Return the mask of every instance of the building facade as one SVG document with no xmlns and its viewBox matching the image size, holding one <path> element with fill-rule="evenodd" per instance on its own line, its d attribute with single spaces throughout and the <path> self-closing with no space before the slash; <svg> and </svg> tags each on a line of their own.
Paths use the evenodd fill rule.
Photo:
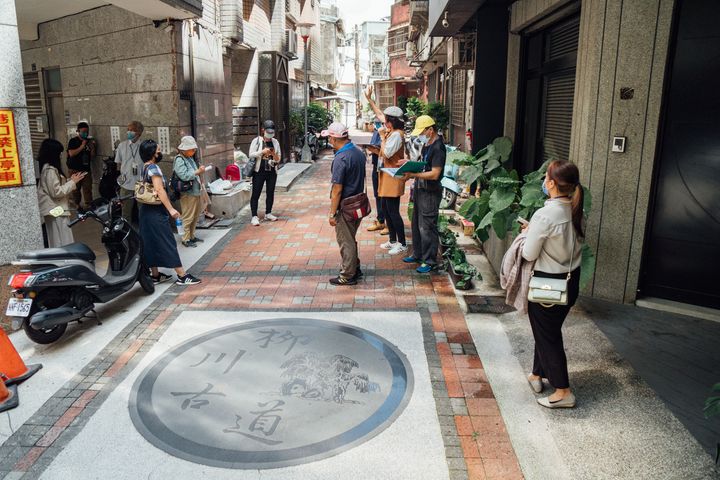
<svg viewBox="0 0 720 480">
<path fill-rule="evenodd" d="M 514 140 L 513 166 L 523 173 L 538 168 L 547 158 L 567 158 L 579 165 L 582 181 L 592 194 L 592 207 L 587 226 L 587 241 L 596 256 L 595 274 L 585 293 L 598 298 L 629 303 L 648 297 L 720 309 L 720 288 L 711 275 L 715 265 L 720 265 L 720 224 L 715 213 L 720 205 L 720 122 L 720 93 L 711 85 L 720 68 L 716 60 L 720 47 L 720 4 L 711 0 L 650 0 L 639 2 L 584 0 L 533 0 L 476 2 L 472 0 L 428 0 L 428 33 L 449 41 L 475 35 L 474 95 L 471 101 L 474 149 L 488 143 L 488 139 L 505 134 Z M 485 248 L 497 268 L 507 243 L 492 238 Z"/>
</svg>

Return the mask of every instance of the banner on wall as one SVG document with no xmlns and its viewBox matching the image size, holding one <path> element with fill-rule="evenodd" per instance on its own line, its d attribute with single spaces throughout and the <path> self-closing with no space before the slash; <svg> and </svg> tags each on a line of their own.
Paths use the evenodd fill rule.
<svg viewBox="0 0 720 480">
<path fill-rule="evenodd" d="M 0 188 L 20 186 L 22 183 L 20 160 L 17 144 L 13 111 L 8 109 L 0 109 Z"/>
</svg>

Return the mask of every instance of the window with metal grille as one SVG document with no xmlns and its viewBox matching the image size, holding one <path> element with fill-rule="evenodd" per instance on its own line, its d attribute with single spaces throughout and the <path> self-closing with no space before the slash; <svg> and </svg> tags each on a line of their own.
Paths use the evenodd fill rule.
<svg viewBox="0 0 720 480">
<path fill-rule="evenodd" d="M 461 69 L 455 69 L 452 73 L 452 94 L 451 117 L 452 124 L 456 126 L 464 126 L 465 108 L 466 72 L 467 71 Z"/>
<path fill-rule="evenodd" d="M 395 83 L 376 83 L 377 102 L 379 107 L 383 109 L 394 105 L 395 101 L 394 93 L 395 91 Z"/>
<path fill-rule="evenodd" d="M 403 55 L 405 52 L 406 46 L 408 39 L 408 27 L 404 27 L 388 32 L 388 51 L 390 55 L 402 53 Z"/>
<path fill-rule="evenodd" d="M 372 65 L 371 74 L 373 76 L 382 76 L 383 74 L 383 67 L 382 63 L 378 62 L 374 62 Z"/>
</svg>

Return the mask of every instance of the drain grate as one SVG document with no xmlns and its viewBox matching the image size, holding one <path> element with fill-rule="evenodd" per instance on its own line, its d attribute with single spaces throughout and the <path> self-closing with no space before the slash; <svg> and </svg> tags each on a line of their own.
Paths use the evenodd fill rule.
<svg viewBox="0 0 720 480">
<path fill-rule="evenodd" d="M 498 314 L 503 314 L 515 311 L 515 309 L 505 303 L 505 297 L 495 296 L 465 295 L 464 299 L 468 307 L 468 312 L 471 313 Z"/>
</svg>

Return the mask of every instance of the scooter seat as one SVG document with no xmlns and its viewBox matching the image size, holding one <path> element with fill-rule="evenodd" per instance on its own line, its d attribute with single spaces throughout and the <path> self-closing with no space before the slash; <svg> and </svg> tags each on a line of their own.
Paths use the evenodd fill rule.
<svg viewBox="0 0 720 480">
<path fill-rule="evenodd" d="M 30 251 L 21 253 L 18 257 L 19 259 L 34 260 L 47 260 L 70 259 L 77 259 L 85 261 L 92 262 L 96 259 L 95 253 L 83 243 L 78 242 L 55 248 L 49 248 L 41 250 Z"/>
</svg>

